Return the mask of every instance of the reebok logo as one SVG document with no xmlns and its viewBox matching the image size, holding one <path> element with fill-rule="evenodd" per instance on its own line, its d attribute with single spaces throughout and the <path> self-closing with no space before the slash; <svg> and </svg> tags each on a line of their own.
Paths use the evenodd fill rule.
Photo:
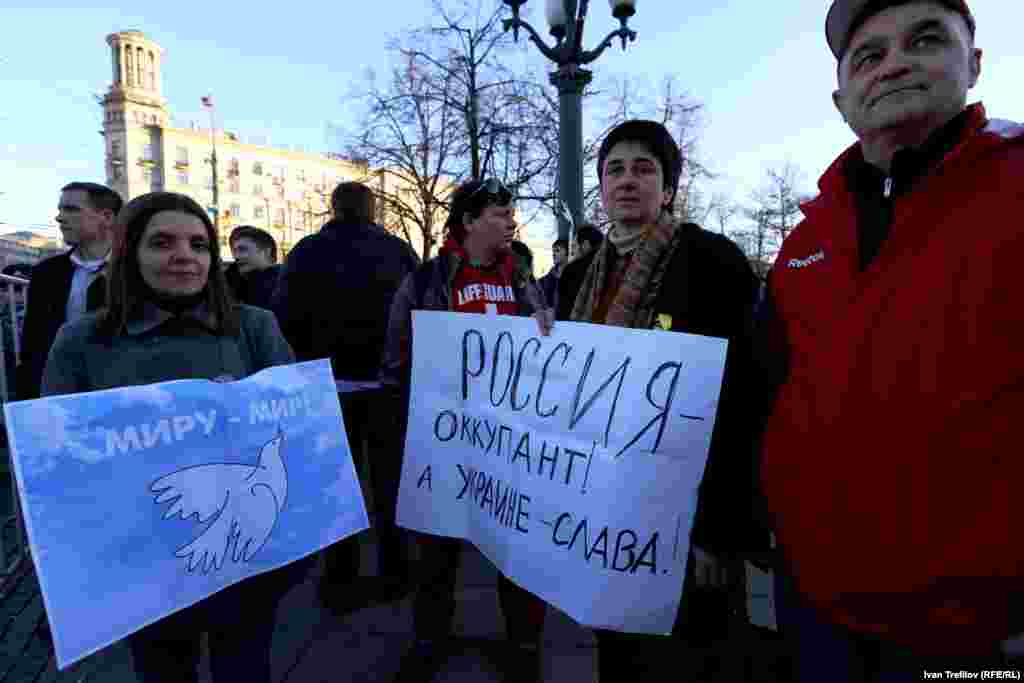
<svg viewBox="0 0 1024 683">
<path fill-rule="evenodd" d="M 787 263 L 787 268 L 794 268 L 798 269 L 807 267 L 824 260 L 825 256 L 823 249 L 819 249 L 816 253 L 810 255 L 802 259 L 790 259 Z"/>
</svg>

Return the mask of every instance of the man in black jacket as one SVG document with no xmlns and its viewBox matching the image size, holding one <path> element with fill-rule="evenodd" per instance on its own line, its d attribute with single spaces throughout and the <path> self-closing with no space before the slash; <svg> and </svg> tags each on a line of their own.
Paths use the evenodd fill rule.
<svg viewBox="0 0 1024 683">
<path fill-rule="evenodd" d="M 281 266 L 277 264 L 277 244 L 273 237 L 266 231 L 253 226 L 243 225 L 235 228 L 230 235 L 229 242 L 238 276 L 235 280 L 235 296 L 242 303 L 268 309 L 280 275 Z"/>
<path fill-rule="evenodd" d="M 303 238 L 288 255 L 270 305 L 299 361 L 329 357 L 336 380 L 366 382 L 377 380 L 392 299 L 405 277 L 418 266 L 418 259 L 409 245 L 372 222 L 375 214 L 375 198 L 370 188 L 360 183 L 346 181 L 333 190 L 331 201 L 334 217 L 316 234 Z M 326 569 L 320 596 L 334 611 L 346 611 L 358 597 L 393 597 L 403 592 L 407 577 L 406 544 L 394 522 L 400 465 L 383 426 L 379 390 L 341 392 L 340 397 L 350 448 L 358 467 L 364 452 L 368 455 L 378 549 L 380 584 L 369 590 L 349 588 L 359 572 L 359 542 L 356 537 L 344 540 L 325 551 Z"/>
<path fill-rule="evenodd" d="M 26 313 L 22 331 L 20 364 L 17 369 L 14 393 L 19 400 L 38 398 L 40 394 L 40 383 L 49 352 L 60 326 L 104 305 L 106 295 L 105 270 L 113 239 L 114 222 L 123 202 L 118 193 L 103 185 L 85 182 L 74 182 L 62 187 L 56 218 L 65 242 L 73 247 L 69 252 L 45 259 L 34 267 L 28 290 Z"/>
</svg>

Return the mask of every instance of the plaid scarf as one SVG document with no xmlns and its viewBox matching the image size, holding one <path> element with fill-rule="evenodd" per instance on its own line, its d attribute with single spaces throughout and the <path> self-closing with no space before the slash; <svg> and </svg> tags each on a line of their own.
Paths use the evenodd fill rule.
<svg viewBox="0 0 1024 683">
<path fill-rule="evenodd" d="M 656 223 L 643 227 L 644 239 L 640 246 L 636 248 L 627 268 L 621 286 L 610 306 L 605 321 L 593 321 L 593 315 L 607 281 L 610 263 L 610 241 L 605 240 L 588 269 L 576 298 L 570 318 L 574 321 L 589 322 L 602 322 L 609 325 L 643 329 L 649 329 L 653 322 L 654 308 L 666 270 L 681 242 L 684 229 L 683 225 L 675 221 L 670 214 L 663 213 Z"/>
</svg>

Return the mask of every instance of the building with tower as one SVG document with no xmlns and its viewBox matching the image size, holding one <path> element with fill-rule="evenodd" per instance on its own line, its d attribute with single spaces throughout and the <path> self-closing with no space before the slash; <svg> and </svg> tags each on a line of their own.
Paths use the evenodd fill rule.
<svg viewBox="0 0 1024 683">
<path fill-rule="evenodd" d="M 330 193 L 338 183 L 350 180 L 365 182 L 380 190 L 388 174 L 371 170 L 368 165 L 330 154 L 315 154 L 243 142 L 237 134 L 216 128 L 174 127 L 163 91 L 161 68 L 165 52 L 158 44 L 139 31 L 129 30 L 107 35 L 114 79 L 102 100 L 106 154 L 105 165 L 108 185 L 118 191 L 126 201 L 147 192 L 165 190 L 190 195 L 215 215 L 222 245 L 226 247 L 227 238 L 234 225 L 248 224 L 268 230 L 278 242 L 282 256 L 303 236 L 318 230 L 328 217 Z"/>
</svg>

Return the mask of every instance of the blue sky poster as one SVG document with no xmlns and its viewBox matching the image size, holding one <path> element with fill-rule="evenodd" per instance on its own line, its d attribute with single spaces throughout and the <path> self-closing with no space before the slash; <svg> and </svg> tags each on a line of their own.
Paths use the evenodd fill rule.
<svg viewBox="0 0 1024 683">
<path fill-rule="evenodd" d="M 13 462 L 31 550 L 52 629 L 58 665 L 62 668 L 162 618 L 243 579 L 291 563 L 368 527 L 366 508 L 352 461 L 329 362 L 323 360 L 269 368 L 236 383 L 186 380 L 11 403 L 4 405 Z"/>
</svg>

